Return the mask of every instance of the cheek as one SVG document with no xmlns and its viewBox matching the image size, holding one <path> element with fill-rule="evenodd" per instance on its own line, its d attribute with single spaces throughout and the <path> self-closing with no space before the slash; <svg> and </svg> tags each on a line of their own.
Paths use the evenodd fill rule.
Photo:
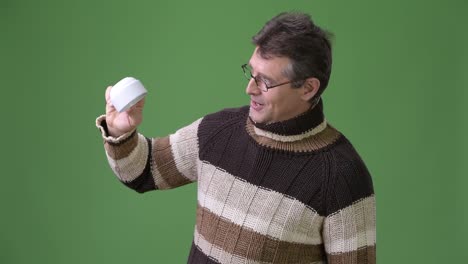
<svg viewBox="0 0 468 264">
<path fill-rule="evenodd" d="M 269 96 L 265 98 L 271 108 L 276 110 L 291 107 L 291 104 L 294 104 L 295 101 L 294 94 L 276 92 L 278 93 L 274 93 L 267 95 Z"/>
<path fill-rule="evenodd" d="M 272 114 L 278 118 L 283 118 L 282 116 L 286 114 L 287 115 L 290 113 L 295 113 L 299 111 L 302 107 L 301 100 L 296 93 L 288 92 L 290 93 L 279 93 L 274 95 L 276 96 L 269 98 L 269 109 L 271 113 Z"/>
<path fill-rule="evenodd" d="M 264 94 L 264 96 L 266 104 L 270 106 L 271 107 L 276 107 L 282 103 L 281 96 L 284 96 L 280 93 L 277 91 L 270 90 Z"/>
</svg>

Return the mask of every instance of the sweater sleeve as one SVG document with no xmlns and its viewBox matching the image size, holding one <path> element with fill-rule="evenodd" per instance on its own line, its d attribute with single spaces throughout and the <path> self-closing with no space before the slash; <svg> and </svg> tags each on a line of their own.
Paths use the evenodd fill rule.
<svg viewBox="0 0 468 264">
<path fill-rule="evenodd" d="M 101 132 L 104 143 L 105 152 L 110 166 L 114 173 L 121 182 L 130 188 L 141 193 L 157 189 L 169 189 L 177 187 L 193 182 L 197 180 L 198 146 L 197 130 L 201 119 L 200 119 L 168 136 L 159 138 L 148 138 L 139 133 L 135 130 L 127 133 L 117 138 L 108 136 L 106 123 L 104 114 L 96 119 L 96 125 Z"/>
<path fill-rule="evenodd" d="M 328 263 L 333 264 L 348 264 L 346 263 L 372 264 L 376 264 L 376 212 L 375 197 L 371 177 L 360 157 L 351 162 L 335 161 L 335 168 L 330 179 L 326 197 L 327 212 L 324 220 L 323 233 L 323 237 Z"/>
</svg>

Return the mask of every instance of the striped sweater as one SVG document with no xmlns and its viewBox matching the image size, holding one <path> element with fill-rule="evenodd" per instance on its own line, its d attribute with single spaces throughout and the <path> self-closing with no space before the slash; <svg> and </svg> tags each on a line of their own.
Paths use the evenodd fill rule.
<svg viewBox="0 0 468 264">
<path fill-rule="evenodd" d="M 148 139 L 134 130 L 115 139 L 107 135 L 105 116 L 97 117 L 96 124 L 101 131 L 107 156 L 110 166 L 122 183 L 139 192 L 168 189 L 194 182 L 198 183 L 196 225 L 188 263 L 376 263 L 375 201 L 371 177 L 365 165 L 349 141 L 324 119 L 321 101 L 316 107 L 293 119 L 268 125 L 256 124 L 248 118 L 248 107 L 224 110 L 204 117 L 166 137 Z"/>
</svg>

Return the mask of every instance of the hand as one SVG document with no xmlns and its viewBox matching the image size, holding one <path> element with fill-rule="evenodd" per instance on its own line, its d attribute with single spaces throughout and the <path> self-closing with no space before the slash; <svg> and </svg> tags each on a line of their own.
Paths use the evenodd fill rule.
<svg viewBox="0 0 468 264">
<path fill-rule="evenodd" d="M 109 86 L 106 90 L 105 96 L 106 100 L 106 121 L 108 129 L 109 135 L 113 137 L 118 137 L 122 135 L 135 129 L 142 121 L 142 114 L 145 101 L 145 98 L 144 98 L 130 108 L 123 112 L 119 113 L 112 104 L 110 98 L 110 92 L 113 86 Z"/>
</svg>

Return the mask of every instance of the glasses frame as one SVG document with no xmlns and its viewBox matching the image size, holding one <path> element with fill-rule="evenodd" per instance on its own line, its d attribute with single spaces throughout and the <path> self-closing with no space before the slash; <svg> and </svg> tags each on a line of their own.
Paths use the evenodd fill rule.
<svg viewBox="0 0 468 264">
<path fill-rule="evenodd" d="M 244 73 L 244 75 L 250 82 L 250 79 L 254 79 L 255 82 L 258 88 L 263 91 L 266 92 L 270 89 L 273 88 L 280 86 L 298 81 L 300 81 L 301 80 L 296 80 L 284 82 L 279 84 L 269 86 L 264 80 L 258 79 L 258 77 L 257 76 L 253 76 L 249 66 L 246 62 L 246 64 L 243 64 L 241 67 Z M 266 89 L 267 90 L 262 89 L 260 85 L 259 86 L 259 82 L 262 82 L 264 85 Z"/>
</svg>

